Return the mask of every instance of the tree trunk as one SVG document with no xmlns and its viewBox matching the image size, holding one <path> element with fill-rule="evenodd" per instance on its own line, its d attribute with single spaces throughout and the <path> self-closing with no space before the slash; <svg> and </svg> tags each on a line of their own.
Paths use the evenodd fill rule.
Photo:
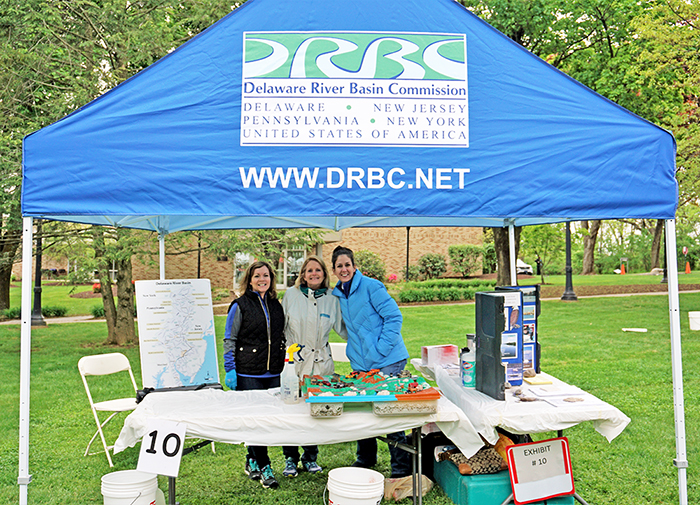
<svg viewBox="0 0 700 505">
<path fill-rule="evenodd" d="M 591 275 L 595 274 L 595 265 L 594 254 L 597 237 L 601 224 L 601 220 L 594 220 L 590 222 L 590 227 L 588 221 L 582 221 L 582 226 L 589 232 L 583 237 L 584 247 L 583 264 L 582 275 Z"/>
<path fill-rule="evenodd" d="M 661 248 L 663 234 L 664 228 L 664 220 L 657 220 L 655 228 L 654 233 L 651 250 L 651 269 L 660 268 Z"/>
<path fill-rule="evenodd" d="M 93 244 L 97 265 L 98 279 L 100 283 L 100 289 L 108 331 L 108 335 L 106 343 L 111 345 L 119 343 L 116 328 L 117 313 L 113 295 L 111 278 L 109 272 L 109 260 L 106 256 L 106 251 L 104 239 L 104 232 L 102 227 L 93 226 Z"/>
<path fill-rule="evenodd" d="M 22 230 L 7 230 L 2 236 L 0 240 L 0 310 L 5 310 L 10 308 L 10 288 L 13 263 L 21 241 Z M 31 282 L 31 279 L 26 279 L 27 282 Z"/>
<path fill-rule="evenodd" d="M 510 259 L 509 232 L 509 228 L 493 228 L 494 238 L 494 244 L 497 260 L 497 286 L 507 286 L 511 285 L 510 270 Z M 519 253 L 521 227 L 515 227 L 514 232 L 516 260 Z"/>
<path fill-rule="evenodd" d="M 117 260 L 117 295 L 118 299 L 116 329 L 116 333 L 119 344 L 132 343 L 137 342 L 137 338 L 134 323 L 134 286 L 132 282 L 132 271 L 131 257 Z"/>
</svg>

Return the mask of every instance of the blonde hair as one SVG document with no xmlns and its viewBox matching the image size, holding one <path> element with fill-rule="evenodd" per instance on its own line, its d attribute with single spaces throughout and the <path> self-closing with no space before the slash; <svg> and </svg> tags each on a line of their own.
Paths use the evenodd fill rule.
<svg viewBox="0 0 700 505">
<path fill-rule="evenodd" d="M 267 291 L 267 294 L 272 298 L 277 298 L 276 285 L 276 276 L 275 271 L 267 261 L 255 261 L 249 265 L 239 285 L 239 294 L 242 296 L 251 286 L 251 281 L 255 270 L 265 267 L 268 269 L 270 276 L 270 286 Z"/>
<path fill-rule="evenodd" d="M 306 283 L 306 280 L 304 278 L 304 274 L 309 262 L 314 261 L 318 263 L 321 267 L 324 274 L 324 278 L 322 283 L 322 287 L 329 288 L 330 285 L 329 280 L 329 272 L 327 267 L 324 261 L 319 257 L 315 255 L 312 255 L 307 257 L 301 267 L 299 275 L 295 282 L 295 286 L 299 287 L 302 283 Z"/>
</svg>

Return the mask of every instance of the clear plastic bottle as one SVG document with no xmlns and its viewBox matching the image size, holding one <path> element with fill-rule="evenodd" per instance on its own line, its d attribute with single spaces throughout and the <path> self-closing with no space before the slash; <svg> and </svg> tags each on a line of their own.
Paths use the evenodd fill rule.
<svg viewBox="0 0 700 505">
<path fill-rule="evenodd" d="M 464 347 L 461 352 L 460 357 L 461 370 L 462 386 L 468 389 L 475 389 L 476 385 L 476 353 L 468 347 Z"/>
<path fill-rule="evenodd" d="M 287 349 L 288 357 L 285 358 L 285 364 L 280 379 L 280 386 L 281 396 L 284 403 L 291 404 L 297 403 L 299 400 L 299 380 L 294 367 L 293 354 L 298 347 L 298 344 L 294 344 Z"/>
</svg>

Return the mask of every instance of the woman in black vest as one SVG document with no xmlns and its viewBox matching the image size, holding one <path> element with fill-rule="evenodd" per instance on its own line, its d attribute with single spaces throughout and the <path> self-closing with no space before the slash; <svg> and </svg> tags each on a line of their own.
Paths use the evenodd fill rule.
<svg viewBox="0 0 700 505">
<path fill-rule="evenodd" d="M 268 389 L 280 386 L 280 374 L 284 366 L 285 351 L 286 347 L 284 333 L 285 319 L 283 309 L 276 296 L 275 281 L 275 272 L 269 264 L 263 261 L 256 261 L 249 266 L 240 284 L 239 292 L 244 293 L 231 303 L 227 318 L 224 341 L 224 355 L 226 375 L 225 383 L 228 387 L 239 391 Z M 252 480 L 259 480 L 265 488 L 275 488 L 279 486 L 272 471 L 266 446 L 249 446 L 246 458 L 245 472 Z"/>
</svg>

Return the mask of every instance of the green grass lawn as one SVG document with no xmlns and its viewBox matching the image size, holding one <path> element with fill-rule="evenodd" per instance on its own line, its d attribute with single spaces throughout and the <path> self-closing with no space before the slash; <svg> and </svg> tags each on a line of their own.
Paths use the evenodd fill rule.
<svg viewBox="0 0 700 505">
<path fill-rule="evenodd" d="M 678 504 L 677 471 L 671 463 L 675 456 L 675 445 L 667 297 L 663 296 L 634 296 L 626 297 L 581 299 L 577 302 L 543 301 L 540 329 L 544 371 L 579 386 L 621 409 L 633 421 L 611 444 L 594 430 L 591 422 L 564 431 L 570 442 L 577 492 L 592 505 Z M 82 457 L 87 442 L 94 431 L 94 424 L 77 368 L 77 359 L 86 354 L 113 352 L 116 348 L 103 346 L 107 328 L 101 323 L 87 324 L 74 323 L 35 328 L 32 333 L 30 468 L 29 502 L 35 504 L 101 504 L 100 477 L 111 471 L 103 455 Z M 354 443 L 321 447 L 319 462 L 325 470 L 321 477 L 302 474 L 292 481 L 281 478 L 282 450 L 274 447 L 270 451 L 281 485 L 279 490 L 263 490 L 261 486 L 248 480 L 243 473 L 244 447 L 217 443 L 215 455 L 208 447 L 183 458 L 177 485 L 178 501 L 186 505 L 251 504 L 321 504 L 328 469 L 349 465 L 354 459 Z M 19 362 L 20 342 L 19 325 L 1 325 L 0 330 L 0 367 L 10 379 L 0 385 L 0 400 L 4 408 L 0 414 L 0 503 L 17 503 Z M 420 355 L 421 345 L 452 343 L 463 346 L 466 333 L 474 331 L 474 305 L 446 305 L 405 307 L 403 335 L 412 358 Z M 688 455 L 689 503 L 700 503 L 700 488 L 695 458 L 699 444 L 700 334 L 688 330 L 688 310 L 700 310 L 700 294 L 681 294 L 681 324 L 683 336 L 686 424 Z M 136 468 L 139 446 L 115 455 L 115 470 Z M 425 496 L 425 505 L 447 505 L 451 502 L 438 487 Z M 129 357 L 140 384 L 138 347 L 117 348 Z M 380 443 L 378 471 L 389 475 L 388 449 Z M 107 428 L 108 438 L 116 439 L 122 418 Z M 648 328 L 648 333 L 621 332 L 624 327 Z M 216 317 L 217 335 L 223 335 L 224 317 Z M 218 344 L 219 364 L 223 369 L 222 346 Z M 160 488 L 167 492 L 167 480 L 160 477 Z M 556 434 L 545 433 L 535 438 L 547 438 Z M 347 372 L 347 363 L 338 371 Z"/>
<path fill-rule="evenodd" d="M 81 292 L 92 291 L 91 285 L 72 286 L 68 285 L 49 285 L 45 283 L 42 287 L 42 306 L 62 306 L 68 308 L 67 316 L 90 315 L 92 306 L 102 306 L 101 298 L 76 298 L 69 295 Z M 662 277 L 645 274 L 628 274 L 626 275 L 600 275 L 588 276 L 574 275 L 572 280 L 575 291 L 576 286 L 597 285 L 626 285 L 649 284 L 659 284 Z M 679 274 L 679 284 L 700 284 L 700 271 L 687 274 Z M 18 284 L 10 289 L 10 307 L 19 307 L 21 302 L 21 289 Z M 545 283 L 549 285 L 565 286 L 565 275 L 545 276 Z M 395 295 L 402 284 L 387 285 L 391 293 Z M 540 283 L 540 276 L 535 276 L 531 278 L 531 283 Z M 521 279 L 520 284 L 524 285 L 528 282 Z"/>
<path fill-rule="evenodd" d="M 50 285 L 42 284 L 42 290 L 41 299 L 43 307 L 52 306 L 59 306 L 68 308 L 66 316 L 90 315 L 92 307 L 96 305 L 102 307 L 102 301 L 100 297 L 92 298 L 78 298 L 69 296 L 72 294 L 84 292 L 92 292 L 92 287 L 87 285 Z M 19 307 L 21 304 L 21 288 L 18 284 L 17 287 L 11 287 L 10 292 L 10 307 Z"/>
<path fill-rule="evenodd" d="M 575 289 L 576 286 L 598 285 L 631 285 L 654 284 L 659 284 L 663 276 L 652 275 L 645 273 L 631 273 L 623 275 L 610 274 L 586 275 L 572 275 L 572 283 Z M 689 274 L 679 273 L 678 280 L 679 284 L 700 284 L 700 271 L 696 271 Z M 566 281 L 565 275 L 547 275 L 544 282 L 547 284 L 564 286 Z M 540 282 L 540 276 L 533 276 L 533 282 Z M 523 284 L 522 280 L 519 284 Z"/>
</svg>

